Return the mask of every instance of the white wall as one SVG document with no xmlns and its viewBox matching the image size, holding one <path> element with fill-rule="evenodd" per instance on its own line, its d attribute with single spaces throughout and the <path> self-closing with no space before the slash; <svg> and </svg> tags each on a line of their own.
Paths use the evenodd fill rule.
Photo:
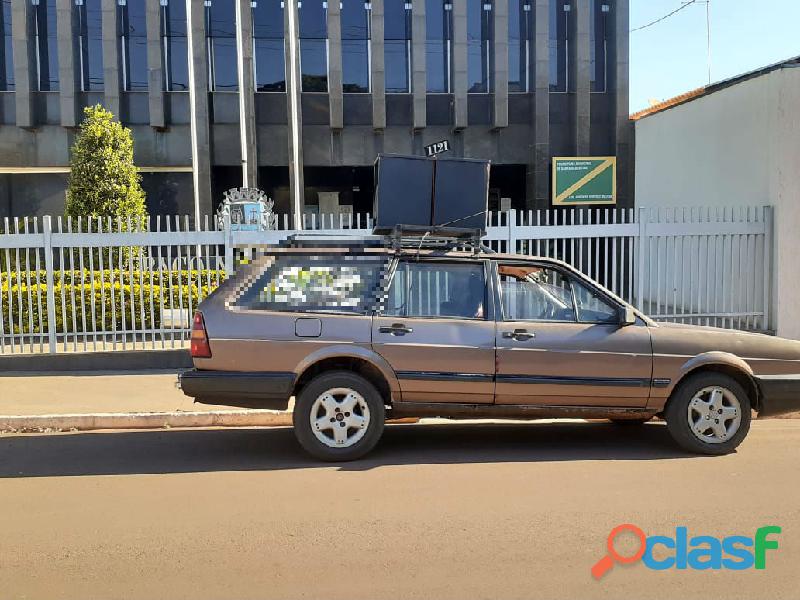
<svg viewBox="0 0 800 600">
<path fill-rule="evenodd" d="M 681 105 L 641 119 L 635 123 L 636 141 L 635 193 L 637 206 L 654 207 L 737 207 L 769 204 L 775 206 L 775 219 L 773 319 L 778 335 L 800 339 L 800 68 L 784 68 L 725 88 Z"/>
</svg>

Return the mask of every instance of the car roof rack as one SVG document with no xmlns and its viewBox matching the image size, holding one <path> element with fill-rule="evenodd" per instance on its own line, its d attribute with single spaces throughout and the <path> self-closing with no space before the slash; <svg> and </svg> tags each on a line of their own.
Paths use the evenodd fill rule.
<svg viewBox="0 0 800 600">
<path fill-rule="evenodd" d="M 403 249 L 436 249 L 447 250 L 456 248 L 471 249 L 476 253 L 488 250 L 481 242 L 483 231 L 477 228 L 463 228 L 444 226 L 430 226 L 397 224 L 386 235 L 393 247 L 398 250 Z"/>
<path fill-rule="evenodd" d="M 449 227 L 437 227 L 414 225 L 396 225 L 393 229 L 376 231 L 371 234 L 346 234 L 330 232 L 316 232 L 312 230 L 299 232 L 290 235 L 278 245 L 301 248 L 308 246 L 314 247 L 348 245 L 371 247 L 381 246 L 395 251 L 410 250 L 436 250 L 445 251 L 454 250 L 471 251 L 477 254 L 481 253 L 494 254 L 494 250 L 482 243 L 481 239 L 484 233 L 481 229 Z"/>
</svg>

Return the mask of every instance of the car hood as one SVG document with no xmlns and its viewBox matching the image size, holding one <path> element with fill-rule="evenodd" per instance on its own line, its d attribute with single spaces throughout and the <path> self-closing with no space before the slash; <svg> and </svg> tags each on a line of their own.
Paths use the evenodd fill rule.
<svg viewBox="0 0 800 600">
<path fill-rule="evenodd" d="M 800 341 L 786 339 L 761 333 L 740 331 L 707 326 L 660 322 L 650 328 L 653 342 L 653 349 L 655 354 L 678 354 L 691 356 L 709 352 L 727 352 L 744 359 L 767 359 L 800 361 Z"/>
</svg>

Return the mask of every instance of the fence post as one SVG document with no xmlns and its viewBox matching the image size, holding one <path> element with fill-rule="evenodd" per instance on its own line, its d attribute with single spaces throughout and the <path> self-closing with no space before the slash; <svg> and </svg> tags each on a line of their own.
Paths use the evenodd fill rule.
<svg viewBox="0 0 800 600">
<path fill-rule="evenodd" d="M 645 254 L 647 231 L 646 215 L 647 209 L 641 206 L 637 212 L 638 228 L 638 255 L 637 260 L 638 264 L 637 273 L 637 283 L 636 306 L 640 311 L 644 311 L 644 289 L 645 267 Z"/>
<path fill-rule="evenodd" d="M 773 263 L 773 251 L 774 227 L 773 206 L 764 206 L 764 225 L 765 229 L 764 240 L 763 299 L 763 330 L 767 331 L 770 330 L 777 332 L 777 321 L 774 328 L 770 327 L 771 309 L 772 300 L 774 297 L 773 292 L 776 279 L 775 274 L 775 269 Z"/>
<path fill-rule="evenodd" d="M 234 274 L 234 256 L 233 235 L 230 214 L 224 214 L 223 227 L 225 240 L 224 259 L 226 275 L 229 277 Z"/>
<path fill-rule="evenodd" d="M 506 212 L 508 225 L 507 236 L 507 252 L 513 254 L 517 253 L 516 243 L 517 241 L 516 229 L 517 225 L 517 214 L 516 209 L 510 209 Z"/>
<path fill-rule="evenodd" d="M 52 238 L 52 227 L 51 216 L 43 216 L 43 249 L 45 258 L 46 282 L 47 327 L 48 331 L 49 353 L 56 353 L 57 349 L 56 332 L 55 300 L 54 279 L 54 272 Z"/>
</svg>

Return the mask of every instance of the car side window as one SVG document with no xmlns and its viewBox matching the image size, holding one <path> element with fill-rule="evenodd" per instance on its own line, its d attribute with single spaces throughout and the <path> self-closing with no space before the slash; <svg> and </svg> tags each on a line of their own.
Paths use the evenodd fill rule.
<svg viewBox="0 0 800 600">
<path fill-rule="evenodd" d="M 455 263 L 421 262 L 408 260 L 399 262 L 387 294 L 383 315 L 390 316 L 458 318 L 463 319 L 484 319 L 486 312 L 486 284 L 483 263 Z"/>
<path fill-rule="evenodd" d="M 499 268 L 503 313 L 504 319 L 510 321 L 545 321 L 576 322 L 576 317 L 574 307 L 572 287 L 568 278 L 556 269 L 532 265 L 508 265 L 500 264 Z"/>
<path fill-rule="evenodd" d="M 585 323 L 615 323 L 619 321 L 619 312 L 617 308 L 609 303 L 596 292 L 578 281 L 573 279 L 573 292 L 575 297 L 578 320 Z"/>
<path fill-rule="evenodd" d="M 388 258 L 359 255 L 325 255 L 287 254 L 276 256 L 275 261 L 257 277 L 242 288 L 233 304 L 237 307 L 254 310 L 364 314 L 373 307 L 388 263 Z"/>
</svg>

